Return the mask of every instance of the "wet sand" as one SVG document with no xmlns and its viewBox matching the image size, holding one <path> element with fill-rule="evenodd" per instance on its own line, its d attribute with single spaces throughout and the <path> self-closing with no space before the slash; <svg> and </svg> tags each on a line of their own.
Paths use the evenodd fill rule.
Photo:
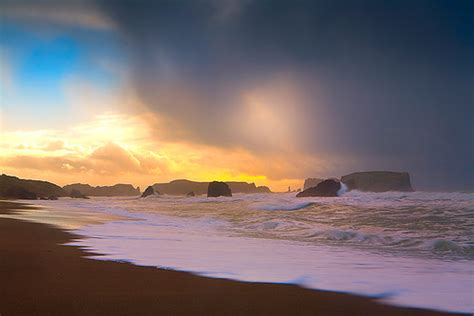
<svg viewBox="0 0 474 316">
<path fill-rule="evenodd" d="M 419 309 L 395 307 L 382 304 L 373 299 L 346 294 L 305 289 L 293 285 L 258 283 L 250 283 L 202 277 L 187 273 L 133 265 L 128 263 L 92 260 L 86 257 L 91 254 L 76 247 L 62 245 L 79 237 L 50 225 L 29 222 L 16 219 L 0 218 L 0 315 L 133 315 L 196 314 L 215 315 L 236 314 L 240 315 L 257 314 L 280 315 L 449 315 L 445 313 Z M 11 202 L 0 202 L 0 214 L 7 214 L 28 206 Z"/>
</svg>

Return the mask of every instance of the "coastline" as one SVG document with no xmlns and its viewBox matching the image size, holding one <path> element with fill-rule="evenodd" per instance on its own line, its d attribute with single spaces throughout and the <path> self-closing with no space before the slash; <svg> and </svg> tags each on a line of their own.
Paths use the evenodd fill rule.
<svg viewBox="0 0 474 316">
<path fill-rule="evenodd" d="M 0 279 L 2 283 L 0 290 L 0 315 L 79 314 L 96 315 L 125 314 L 274 314 L 350 315 L 456 315 L 453 314 L 421 309 L 390 306 L 379 303 L 375 299 L 340 293 L 305 289 L 295 285 L 264 283 L 250 283 L 204 277 L 185 272 L 138 266 L 127 263 L 95 260 L 87 258 L 91 253 L 74 246 L 63 245 L 80 237 L 50 225 L 0 217 Z M 0 201 L 0 214 L 12 213 L 17 209 L 33 208 L 25 204 Z"/>
</svg>

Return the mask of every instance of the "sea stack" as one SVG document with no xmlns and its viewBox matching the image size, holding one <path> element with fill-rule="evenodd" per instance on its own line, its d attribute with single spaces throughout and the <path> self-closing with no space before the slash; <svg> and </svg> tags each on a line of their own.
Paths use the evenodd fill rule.
<svg viewBox="0 0 474 316">
<path fill-rule="evenodd" d="M 332 179 L 328 179 L 321 182 L 314 187 L 311 187 L 297 194 L 296 197 L 333 197 L 338 196 L 338 192 L 341 188 L 341 184 L 338 180 Z"/>
<path fill-rule="evenodd" d="M 146 190 L 145 190 L 141 196 L 142 198 L 146 197 L 150 195 L 154 195 L 155 193 L 155 191 L 153 187 L 152 186 L 148 186 Z"/>
<path fill-rule="evenodd" d="M 368 172 L 358 172 L 343 176 L 341 180 L 348 188 L 348 190 L 356 190 L 370 192 L 379 192 L 396 191 L 409 192 L 413 191 L 410 180 L 410 175 L 406 172 L 373 171 Z"/>
<path fill-rule="evenodd" d="M 214 181 L 209 183 L 208 187 L 207 196 L 210 197 L 229 196 L 233 196 L 229 187 L 225 182 Z"/>
</svg>

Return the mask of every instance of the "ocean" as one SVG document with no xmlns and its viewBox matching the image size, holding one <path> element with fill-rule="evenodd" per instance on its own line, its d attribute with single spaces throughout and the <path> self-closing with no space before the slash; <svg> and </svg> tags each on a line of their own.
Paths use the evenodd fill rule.
<svg viewBox="0 0 474 316">
<path fill-rule="evenodd" d="M 205 276 L 253 282 L 268 282 L 296 284 L 309 288 L 352 293 L 379 298 L 386 303 L 448 311 L 474 313 L 474 194 L 460 193 L 401 192 L 369 193 L 352 191 L 335 198 L 296 198 L 292 193 L 252 194 L 217 198 L 195 197 L 151 196 L 146 198 L 126 197 L 83 200 L 65 198 L 58 201 L 37 201 L 36 204 L 46 207 L 39 212 L 25 211 L 20 217 L 58 225 L 82 236 L 71 244 L 93 251 L 93 259 L 123 261 L 135 264 L 190 272 Z"/>
</svg>

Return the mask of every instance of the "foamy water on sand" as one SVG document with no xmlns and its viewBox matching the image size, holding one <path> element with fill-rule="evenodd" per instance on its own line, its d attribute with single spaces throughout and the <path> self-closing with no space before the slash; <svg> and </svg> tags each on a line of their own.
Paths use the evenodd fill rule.
<svg viewBox="0 0 474 316">
<path fill-rule="evenodd" d="M 86 211 L 108 216 L 112 220 L 75 227 L 74 232 L 87 237 L 73 243 L 102 254 L 96 259 L 129 261 L 136 264 L 188 271 L 207 276 L 249 281 L 293 283 L 312 288 L 348 292 L 379 297 L 385 301 L 394 304 L 452 311 L 474 312 L 474 194 L 452 193 L 362 193 L 353 191 L 337 198 L 295 198 L 293 194 L 270 194 L 236 195 L 230 198 L 152 196 L 144 199 L 132 198 L 96 198 L 80 201 L 68 199 L 38 202 L 70 213 L 72 218 Z"/>
</svg>

